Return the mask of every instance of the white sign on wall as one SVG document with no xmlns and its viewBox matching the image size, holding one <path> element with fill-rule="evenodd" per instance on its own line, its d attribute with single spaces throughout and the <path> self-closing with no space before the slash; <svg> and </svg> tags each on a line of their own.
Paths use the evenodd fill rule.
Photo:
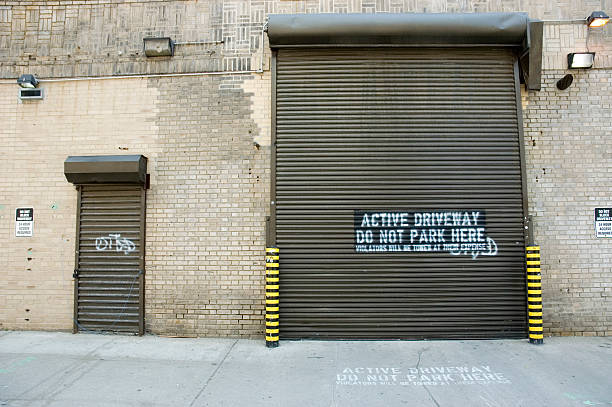
<svg viewBox="0 0 612 407">
<path fill-rule="evenodd" d="M 595 220 L 596 238 L 612 238 L 612 208 L 595 208 Z"/>
<path fill-rule="evenodd" d="M 34 224 L 33 216 L 33 208 L 17 208 L 16 211 L 15 234 L 16 237 L 33 237 L 33 222 Z"/>
</svg>

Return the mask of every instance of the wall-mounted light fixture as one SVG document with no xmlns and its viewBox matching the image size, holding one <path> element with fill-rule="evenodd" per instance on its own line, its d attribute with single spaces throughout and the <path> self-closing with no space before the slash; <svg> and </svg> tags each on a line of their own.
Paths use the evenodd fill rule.
<svg viewBox="0 0 612 407">
<path fill-rule="evenodd" d="M 170 37 L 149 37 L 143 39 L 144 45 L 144 52 L 147 57 L 174 56 L 174 43 Z"/>
<path fill-rule="evenodd" d="M 567 55 L 568 61 L 568 69 L 588 69 L 593 67 L 595 52 L 584 52 L 582 53 L 570 53 Z"/>
<path fill-rule="evenodd" d="M 37 88 L 39 82 L 35 76 L 31 74 L 22 74 L 17 80 L 17 84 L 20 86 L 19 91 L 19 99 L 24 100 L 43 99 L 44 97 L 43 89 Z"/>
<path fill-rule="evenodd" d="M 34 75 L 30 74 L 22 74 L 17 80 L 18 85 L 23 88 L 28 88 L 32 89 L 37 87 L 39 82 L 38 81 Z"/>
<path fill-rule="evenodd" d="M 598 28 L 602 27 L 608 23 L 610 18 L 604 11 L 593 11 L 588 17 L 581 19 L 570 19 L 548 20 L 541 20 L 547 24 L 586 24 L 590 28 Z"/>
<path fill-rule="evenodd" d="M 144 52 L 147 57 L 169 56 L 173 56 L 175 47 L 185 45 L 214 45 L 223 44 L 225 41 L 197 41 L 175 42 L 169 37 L 149 37 L 143 39 L 144 43 Z"/>
<path fill-rule="evenodd" d="M 586 22 L 589 28 L 595 28 L 602 27 L 608 23 L 610 18 L 609 17 L 605 12 L 601 11 L 593 11 L 589 17 L 587 17 Z"/>
</svg>

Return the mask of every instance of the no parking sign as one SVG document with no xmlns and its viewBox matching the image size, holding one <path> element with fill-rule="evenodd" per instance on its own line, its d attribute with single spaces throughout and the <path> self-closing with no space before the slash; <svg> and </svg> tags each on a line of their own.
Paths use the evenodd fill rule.
<svg viewBox="0 0 612 407">
<path fill-rule="evenodd" d="M 612 237 L 612 208 L 595 208 L 595 220 L 596 238 L 608 238 Z"/>
<path fill-rule="evenodd" d="M 16 211 L 15 236 L 18 237 L 33 237 L 33 208 L 17 208 Z"/>
</svg>

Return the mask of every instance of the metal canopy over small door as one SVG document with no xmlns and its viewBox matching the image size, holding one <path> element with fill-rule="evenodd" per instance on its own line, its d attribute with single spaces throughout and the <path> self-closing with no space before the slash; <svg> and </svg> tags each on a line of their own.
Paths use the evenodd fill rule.
<svg viewBox="0 0 612 407">
<path fill-rule="evenodd" d="M 146 158 L 142 156 L 105 156 L 101 157 L 69 157 L 65 164 L 65 172 L 68 179 L 74 182 L 101 182 L 97 184 L 78 184 L 77 227 L 77 245 L 75 257 L 75 280 L 74 331 L 105 331 L 144 334 L 144 301 L 145 193 L 144 185 L 135 182 L 144 181 L 146 173 Z M 112 184 L 107 182 L 114 179 L 127 180 L 127 184 Z"/>
<path fill-rule="evenodd" d="M 507 48 L 286 48 L 278 49 L 275 64 L 275 91 L 274 220 L 276 244 L 281 250 L 280 322 L 282 338 L 509 338 L 526 336 L 524 256 L 524 192 L 522 183 L 518 60 L 514 50 Z M 407 245 L 390 245 L 386 233 L 394 229 L 394 243 L 399 243 L 399 232 Z M 464 242 L 482 242 L 477 246 L 460 246 Z M 383 230 L 385 216 L 389 230 Z"/>
</svg>

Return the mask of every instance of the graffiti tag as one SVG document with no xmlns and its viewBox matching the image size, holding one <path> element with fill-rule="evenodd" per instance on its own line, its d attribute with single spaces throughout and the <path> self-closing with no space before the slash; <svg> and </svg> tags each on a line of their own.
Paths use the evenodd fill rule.
<svg viewBox="0 0 612 407">
<path fill-rule="evenodd" d="M 463 244 L 454 249 L 448 252 L 452 255 L 466 255 L 471 254 L 473 261 L 480 255 L 485 256 L 493 256 L 497 255 L 498 251 L 497 245 L 495 241 L 491 238 L 487 236 L 485 244 Z"/>
<path fill-rule="evenodd" d="M 96 238 L 95 244 L 96 250 L 101 251 L 109 251 L 114 249 L 117 252 L 124 252 L 124 254 L 128 254 L 135 251 L 136 247 L 133 241 L 127 238 L 123 237 L 119 234 L 110 234 L 107 236 L 103 236 Z"/>
</svg>

